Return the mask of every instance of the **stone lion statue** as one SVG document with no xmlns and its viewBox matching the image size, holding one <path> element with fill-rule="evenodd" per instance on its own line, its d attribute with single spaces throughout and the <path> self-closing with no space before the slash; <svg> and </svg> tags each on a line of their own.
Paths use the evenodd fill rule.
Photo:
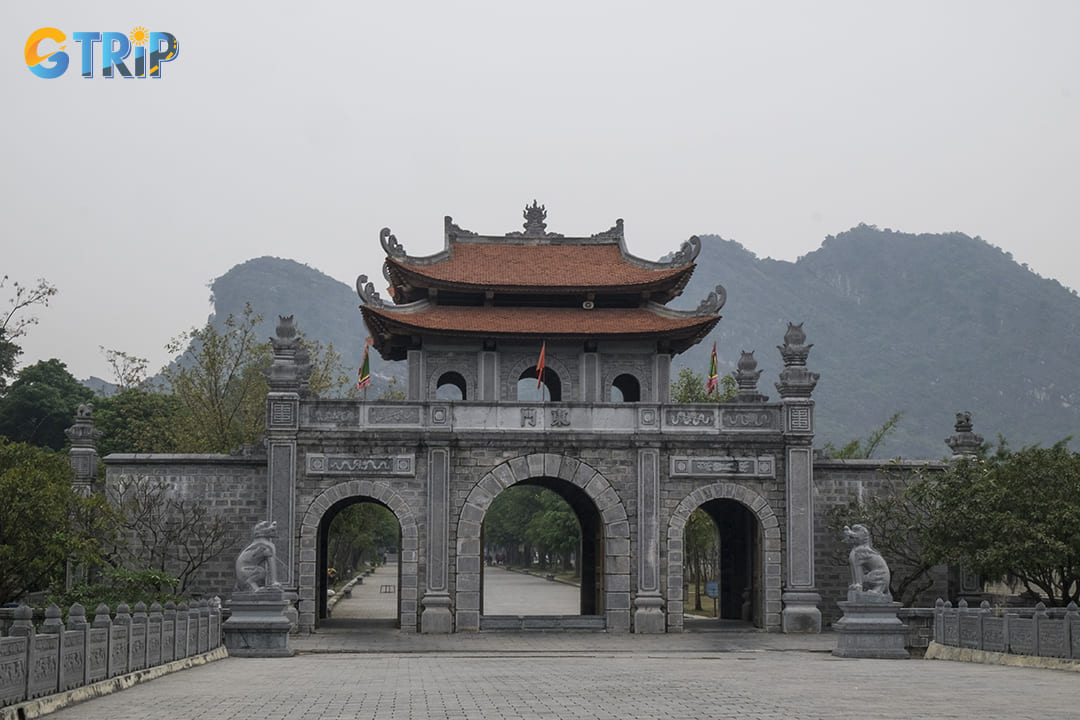
<svg viewBox="0 0 1080 720">
<path fill-rule="evenodd" d="M 853 545 L 848 557 L 853 580 L 850 589 L 882 596 L 889 602 L 892 598 L 889 589 L 891 574 L 887 564 L 880 553 L 871 544 L 871 537 L 869 531 L 864 525 L 858 524 L 850 527 L 844 526 L 844 542 Z"/>
<path fill-rule="evenodd" d="M 237 579 L 236 590 L 253 592 L 268 588 L 279 588 L 276 571 L 276 548 L 272 540 L 277 534 L 276 521 L 260 521 L 254 528 L 252 541 L 237 557 L 235 565 Z"/>
</svg>

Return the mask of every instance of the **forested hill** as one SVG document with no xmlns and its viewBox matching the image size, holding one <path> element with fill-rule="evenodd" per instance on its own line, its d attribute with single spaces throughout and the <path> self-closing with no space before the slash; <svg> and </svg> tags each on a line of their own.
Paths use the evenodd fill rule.
<svg viewBox="0 0 1080 720">
<path fill-rule="evenodd" d="M 725 285 L 729 297 L 713 337 L 677 359 L 677 365 L 704 370 L 715 338 L 721 372 L 734 368 L 741 350 L 754 350 L 763 372 L 759 389 L 777 400 L 774 384 L 782 365 L 778 351 L 788 321 L 801 322 L 813 347 L 807 365 L 822 376 L 815 391 L 818 444 L 828 439 L 837 444 L 865 435 L 898 411 L 905 412 L 899 427 L 879 455 L 936 458 L 949 453 L 942 439 L 951 433 L 956 411 L 971 410 L 977 431 L 990 441 L 1001 434 L 1015 447 L 1036 442 L 1049 445 L 1080 430 L 1080 297 L 1055 281 L 1039 277 L 987 242 L 958 233 L 911 235 L 862 225 L 824 241 L 821 247 L 792 263 L 758 258 L 739 244 L 705 235 L 695 274 L 677 305 L 691 308 L 717 283 Z"/>
<path fill-rule="evenodd" d="M 900 426 L 878 455 L 935 459 L 949 453 L 942 439 L 951 433 L 956 411 L 971 410 L 977 431 L 991 441 L 1000 433 L 1015 447 L 1035 442 L 1047 445 L 1080 431 L 1080 298 L 1056 282 L 1038 277 L 993 246 L 962 234 L 912 235 L 861 226 L 825 240 L 822 247 L 793 263 L 759 258 L 737 243 L 705 234 L 696 272 L 676 307 L 694 307 L 716 283 L 726 286 L 728 300 L 713 336 L 676 359 L 676 368 L 690 367 L 704 374 L 712 341 L 716 339 L 721 373 L 733 371 L 741 350 L 755 350 L 762 374 L 759 390 L 777 400 L 774 385 L 782 365 L 778 351 L 788 321 L 803 322 L 812 349 L 807 365 L 822 376 L 814 395 L 817 402 L 817 446 L 828 440 L 838 445 L 869 433 L 898 411 L 905 411 Z M 295 314 L 300 329 L 310 337 L 334 344 L 348 366 L 358 365 L 366 335 L 354 289 L 307 266 L 288 260 L 263 257 L 236 266 L 212 284 L 217 318 L 242 311 L 245 300 L 265 316 L 264 335 L 272 335 L 278 313 Z M 404 376 L 399 363 L 383 363 L 373 354 L 376 394 L 390 375 Z"/>
</svg>

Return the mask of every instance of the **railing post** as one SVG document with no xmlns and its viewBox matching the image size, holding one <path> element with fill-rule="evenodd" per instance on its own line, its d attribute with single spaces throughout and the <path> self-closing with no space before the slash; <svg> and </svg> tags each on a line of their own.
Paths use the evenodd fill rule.
<svg viewBox="0 0 1080 720">
<path fill-rule="evenodd" d="M 1064 618 L 1064 625 L 1066 656 L 1067 658 L 1076 659 L 1080 658 L 1080 626 L 1080 609 L 1075 602 L 1070 602 L 1067 608 Z"/>
<path fill-rule="evenodd" d="M 81 643 L 82 671 L 79 685 L 89 684 L 89 647 L 90 635 L 84 606 L 76 602 L 69 609 L 66 627 L 68 633 L 75 632 L 80 632 L 82 638 Z M 65 635 L 65 647 L 67 642 L 69 636 Z M 66 664 L 61 664 L 62 672 Z"/>
<path fill-rule="evenodd" d="M 1044 602 L 1038 602 L 1035 607 L 1035 612 L 1033 616 L 1033 655 L 1037 657 L 1041 655 L 1040 640 L 1041 628 L 1043 623 L 1048 617 Z"/>
</svg>

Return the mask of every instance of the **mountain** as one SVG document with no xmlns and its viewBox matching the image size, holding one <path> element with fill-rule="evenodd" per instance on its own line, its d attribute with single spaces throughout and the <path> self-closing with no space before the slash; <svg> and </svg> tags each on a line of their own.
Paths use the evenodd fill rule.
<svg viewBox="0 0 1080 720">
<path fill-rule="evenodd" d="M 240 263 L 211 283 L 211 300 L 214 306 L 213 322 L 220 323 L 230 314 L 238 317 L 243 313 L 246 303 L 250 302 L 255 312 L 264 316 L 259 332 L 268 339 L 274 335 L 279 315 L 294 315 L 300 333 L 311 339 L 333 344 L 346 368 L 358 369 L 361 363 L 368 332 L 358 308 L 360 302 L 355 289 L 308 266 L 291 260 L 266 256 Z M 405 373 L 403 363 L 386 363 L 375 353 L 371 353 L 372 384 L 369 393 L 373 398 L 386 388 L 391 378 L 398 377 L 398 387 L 404 387 Z"/>
<path fill-rule="evenodd" d="M 1074 362 L 1080 354 L 1080 297 L 1055 281 L 1039 277 L 990 244 L 959 233 L 913 235 L 862 225 L 826 239 L 820 248 L 792 262 L 761 258 L 737 243 L 706 234 L 694 276 L 674 307 L 692 308 L 718 283 L 728 291 L 722 319 L 708 339 L 675 359 L 675 369 L 690 367 L 704 374 L 714 340 L 721 373 L 733 371 L 741 350 L 753 350 L 763 372 L 758 390 L 777 400 L 774 384 L 782 367 L 778 350 L 789 320 L 802 324 L 813 347 L 807 365 L 822 376 L 815 391 L 818 446 L 829 440 L 838 446 L 867 435 L 899 410 L 905 415 L 878 455 L 936 459 L 949 453 L 942 439 L 951 433 L 956 411 L 971 410 L 976 430 L 992 441 L 1001 433 L 1014 447 L 1037 442 L 1048 445 L 1080 430 L 1080 370 Z M 316 270 L 290 260 L 263 257 L 237 265 L 211 285 L 217 318 L 242 311 L 246 300 L 264 315 L 265 335 L 272 335 L 278 314 L 295 314 L 300 330 L 310 337 L 334 344 L 348 366 L 359 365 L 366 336 L 354 289 Z M 374 395 L 393 377 L 404 383 L 403 363 L 385 363 L 373 353 Z"/>
<path fill-rule="evenodd" d="M 716 340 L 720 370 L 734 367 L 741 350 L 754 350 L 763 372 L 759 390 L 776 398 L 774 383 L 783 365 L 777 351 L 788 321 L 802 322 L 810 343 L 814 343 L 807 366 L 822 375 L 815 391 L 818 444 L 828 440 L 838 445 L 866 435 L 899 410 L 905 415 L 879 455 L 936 458 L 949 454 L 942 438 L 951 433 L 956 411 L 971 410 L 976 430 L 992 441 L 1002 434 L 1014 448 L 1031 443 L 1051 444 L 1080 430 L 1080 370 L 1074 361 L 1080 351 L 1080 297 L 1057 282 L 1039 277 L 990 244 L 959 233 L 913 235 L 861 225 L 824 241 L 821 247 L 792 263 L 757 257 L 737 243 L 705 235 L 695 274 L 676 306 L 692 307 L 717 283 L 725 285 L 728 300 L 711 340 Z M 708 368 L 709 341 L 678 357 L 676 367 Z"/>
</svg>

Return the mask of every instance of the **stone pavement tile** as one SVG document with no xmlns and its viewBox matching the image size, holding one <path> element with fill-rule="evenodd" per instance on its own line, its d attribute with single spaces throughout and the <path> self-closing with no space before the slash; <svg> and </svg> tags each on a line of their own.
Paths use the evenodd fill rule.
<svg viewBox="0 0 1080 720">
<path fill-rule="evenodd" d="M 465 656 L 449 654 L 320 654 L 278 659 L 230 659 L 169 676 L 53 714 L 54 720 L 83 718 L 189 720 L 206 718 L 335 720 L 343 718 L 415 719 L 438 718 L 671 718 L 676 717 L 824 719 L 907 718 L 1027 718 L 1068 717 L 1075 711 L 1076 679 L 1073 673 L 918 660 L 896 661 L 838 659 L 823 653 L 761 651 L 705 654 L 603 654 L 568 656 Z"/>
</svg>

